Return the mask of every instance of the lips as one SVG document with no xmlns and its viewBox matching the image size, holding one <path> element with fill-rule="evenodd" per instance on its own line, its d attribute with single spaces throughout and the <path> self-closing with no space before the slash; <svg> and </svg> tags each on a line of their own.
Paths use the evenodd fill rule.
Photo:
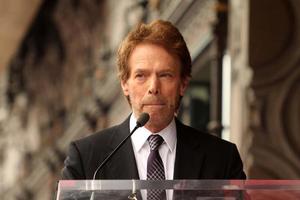
<svg viewBox="0 0 300 200">
<path fill-rule="evenodd" d="M 147 106 L 160 107 L 166 105 L 164 104 L 143 104 L 143 106 Z"/>
<path fill-rule="evenodd" d="M 166 104 L 158 103 L 152 103 L 148 104 L 143 104 L 143 106 L 164 106 Z"/>
<path fill-rule="evenodd" d="M 161 102 L 146 102 L 148 103 L 143 103 L 143 107 L 156 108 L 160 108 L 164 106 L 165 106 L 165 104 Z"/>
<path fill-rule="evenodd" d="M 161 98 L 152 98 L 154 97 L 150 98 L 151 97 L 143 99 L 142 104 L 143 106 L 147 106 L 158 107 L 164 106 L 166 105 L 165 101 Z"/>
</svg>

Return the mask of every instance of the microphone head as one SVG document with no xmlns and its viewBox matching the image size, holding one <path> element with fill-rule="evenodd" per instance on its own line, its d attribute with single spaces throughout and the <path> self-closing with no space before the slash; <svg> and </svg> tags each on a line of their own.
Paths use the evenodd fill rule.
<svg viewBox="0 0 300 200">
<path fill-rule="evenodd" d="M 149 121 L 150 117 L 148 113 L 141 113 L 138 119 L 137 118 L 136 126 L 138 127 L 142 127 L 143 126 Z"/>
</svg>

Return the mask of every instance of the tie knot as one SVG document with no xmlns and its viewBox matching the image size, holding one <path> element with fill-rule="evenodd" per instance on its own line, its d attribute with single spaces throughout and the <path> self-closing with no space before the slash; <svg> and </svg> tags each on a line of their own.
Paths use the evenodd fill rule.
<svg viewBox="0 0 300 200">
<path fill-rule="evenodd" d="M 148 137 L 148 141 L 150 146 L 151 151 L 156 150 L 157 150 L 159 146 L 163 143 L 164 139 L 159 135 L 151 135 Z"/>
</svg>

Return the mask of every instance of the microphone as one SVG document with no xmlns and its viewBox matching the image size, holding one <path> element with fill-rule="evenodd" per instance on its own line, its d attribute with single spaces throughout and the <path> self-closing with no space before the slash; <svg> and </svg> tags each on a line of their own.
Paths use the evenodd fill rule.
<svg viewBox="0 0 300 200">
<path fill-rule="evenodd" d="M 141 113 L 141 114 L 137 120 L 136 125 L 136 129 L 143 126 L 147 123 L 150 118 L 150 117 L 148 113 Z M 132 131 L 133 132 L 136 130 Z"/>
<path fill-rule="evenodd" d="M 96 178 L 97 173 L 98 173 L 109 160 L 115 153 L 127 140 L 137 129 L 143 126 L 149 121 L 150 117 L 148 113 L 141 113 L 138 119 L 137 118 L 136 126 L 134 128 L 126 138 L 111 152 L 104 160 L 95 171 L 93 176 L 93 180 L 97 179 Z"/>
<path fill-rule="evenodd" d="M 134 128 L 126 138 L 124 139 L 123 140 L 104 160 L 95 171 L 92 180 L 95 180 L 97 174 L 103 167 L 114 154 L 127 140 L 136 130 L 137 129 L 143 126 L 149 121 L 150 117 L 148 113 L 141 113 L 138 119 L 137 118 L 136 126 Z M 94 190 L 91 195 L 90 200 L 94 200 L 95 199 L 95 195 Z M 133 197 L 129 196 L 128 198 L 131 199 L 137 199 L 135 198 L 135 193 L 132 194 Z"/>
</svg>

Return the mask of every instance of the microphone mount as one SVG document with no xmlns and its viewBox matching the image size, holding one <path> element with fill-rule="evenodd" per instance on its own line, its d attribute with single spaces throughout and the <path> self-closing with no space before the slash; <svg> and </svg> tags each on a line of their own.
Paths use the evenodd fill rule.
<svg viewBox="0 0 300 200">
<path fill-rule="evenodd" d="M 108 161 L 115 153 L 127 140 L 136 130 L 137 129 L 143 126 L 149 121 L 150 117 L 148 113 L 141 113 L 138 119 L 137 120 L 136 125 L 132 131 L 131 131 L 129 135 L 125 137 L 119 145 L 108 155 L 95 171 L 93 176 L 93 180 L 97 179 L 96 178 L 97 173 L 103 168 Z"/>
</svg>

